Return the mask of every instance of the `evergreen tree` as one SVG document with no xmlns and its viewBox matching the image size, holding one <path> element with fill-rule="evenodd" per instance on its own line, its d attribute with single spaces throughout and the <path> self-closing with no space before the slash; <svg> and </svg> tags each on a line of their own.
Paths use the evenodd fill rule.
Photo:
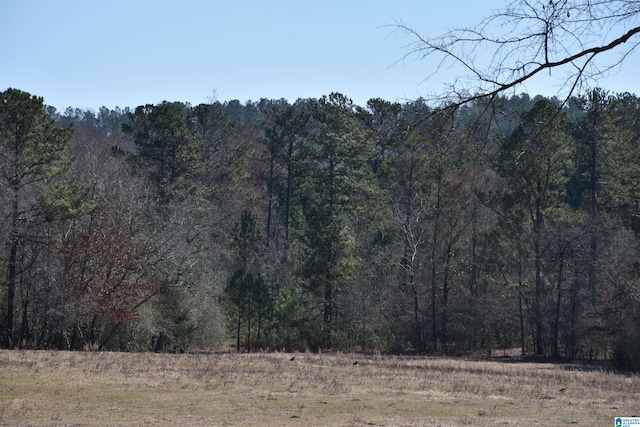
<svg viewBox="0 0 640 427">
<path fill-rule="evenodd" d="M 6 269 L 5 284 L 7 289 L 5 314 L 2 326 L 2 345 L 11 348 L 19 344 L 15 333 L 16 287 L 20 281 L 20 277 L 28 266 L 21 263 L 28 258 L 26 244 L 29 235 L 32 235 L 37 222 L 51 217 L 45 216 L 43 206 L 38 201 L 47 195 L 49 186 L 67 170 L 68 164 L 66 152 L 71 136 L 71 129 L 59 129 L 45 111 L 42 98 L 30 94 L 16 89 L 8 89 L 0 94 L 0 175 L 2 190 L 5 198 L 3 205 L 8 218 L 7 224 L 2 228 L 6 230 Z"/>
<path fill-rule="evenodd" d="M 255 220 L 250 211 L 245 210 L 241 214 L 240 221 L 234 226 L 232 234 L 232 246 L 235 256 L 235 264 L 236 268 L 231 277 L 225 290 L 226 297 L 230 305 L 230 310 L 236 321 L 236 348 L 239 353 L 241 346 L 241 325 L 246 322 L 246 350 L 251 353 L 252 345 L 252 330 L 256 327 L 257 337 L 256 342 L 260 346 L 260 337 L 264 321 L 270 318 L 272 305 L 271 296 L 262 274 L 258 257 L 260 250 L 260 239 Z M 252 328 L 252 322 L 255 318 L 258 324 Z"/>
<path fill-rule="evenodd" d="M 539 99 L 530 111 L 523 113 L 521 125 L 508 137 L 504 141 L 497 156 L 498 172 L 505 180 L 506 191 L 503 198 L 503 209 L 511 215 L 522 228 L 520 233 L 525 233 L 532 246 L 534 261 L 534 289 L 533 302 L 534 346 L 537 356 L 545 353 L 545 319 L 543 313 L 543 304 L 546 297 L 546 288 L 544 284 L 544 268 L 547 228 L 546 220 L 551 210 L 560 206 L 567 201 L 566 188 L 571 165 L 571 140 L 566 131 L 567 126 L 566 117 L 555 103 L 545 99 Z M 522 217 L 522 223 L 517 219 Z"/>
<path fill-rule="evenodd" d="M 306 279 L 310 291 L 319 298 L 322 309 L 322 347 L 331 347 L 338 310 L 338 293 L 352 278 L 357 261 L 354 255 L 354 237 L 352 225 L 349 220 L 349 215 L 358 213 L 365 206 L 364 201 L 375 191 L 376 185 L 371 167 L 373 152 L 371 141 L 359 122 L 352 101 L 343 95 L 333 93 L 311 105 L 309 125 L 306 144 L 301 154 L 305 157 L 305 175 L 300 188 L 300 199 L 305 226 L 302 237 L 304 248 L 302 264 L 302 276 Z"/>
<path fill-rule="evenodd" d="M 134 113 L 129 113 L 130 123 L 123 125 L 123 131 L 132 137 L 136 147 L 136 151 L 132 157 L 133 161 L 145 171 L 151 181 L 157 186 L 159 202 L 166 203 L 174 197 L 180 197 L 185 193 L 193 192 L 196 179 L 203 173 L 202 156 L 202 142 L 194 134 L 187 122 L 186 112 L 181 106 L 173 103 L 163 102 L 162 104 L 141 106 L 137 107 Z"/>
</svg>

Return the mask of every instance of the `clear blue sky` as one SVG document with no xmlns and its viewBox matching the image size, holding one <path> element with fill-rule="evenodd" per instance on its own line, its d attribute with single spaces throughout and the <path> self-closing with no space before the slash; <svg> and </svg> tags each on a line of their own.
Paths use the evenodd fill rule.
<svg viewBox="0 0 640 427">
<path fill-rule="evenodd" d="M 197 104 L 215 98 L 221 101 L 237 99 L 242 102 L 264 98 L 285 98 L 292 102 L 299 98 L 319 97 L 334 91 L 342 92 L 362 106 L 372 97 L 403 101 L 436 90 L 449 77 L 444 73 L 425 82 L 435 64 L 413 59 L 402 61 L 409 39 L 391 32 L 394 22 L 401 21 L 427 36 L 436 36 L 451 28 L 471 26 L 493 10 L 504 6 L 507 0 L 373 0 L 224 1 L 212 0 L 0 0 L 0 90 L 13 87 L 44 97 L 46 103 L 62 110 L 69 106 L 76 108 L 123 107 L 166 101 L 179 101 Z M 633 58 L 620 72 L 601 85 L 611 90 L 636 92 L 638 59 Z M 543 84 L 525 88 L 530 94 L 544 93 L 548 87 Z"/>
</svg>

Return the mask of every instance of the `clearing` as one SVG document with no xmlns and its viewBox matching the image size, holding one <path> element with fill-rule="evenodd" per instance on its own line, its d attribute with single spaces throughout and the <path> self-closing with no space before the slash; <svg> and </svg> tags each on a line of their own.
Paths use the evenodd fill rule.
<svg viewBox="0 0 640 427">
<path fill-rule="evenodd" d="M 614 416 L 640 416 L 640 376 L 589 368 L 580 365 L 494 361 L 473 361 L 460 359 L 331 353 L 317 354 L 304 353 L 224 354 L 178 354 L 27 351 L 0 351 L 0 425 L 23 426 L 359 426 L 550 426 L 569 425 L 602 427 L 614 425 Z"/>
</svg>

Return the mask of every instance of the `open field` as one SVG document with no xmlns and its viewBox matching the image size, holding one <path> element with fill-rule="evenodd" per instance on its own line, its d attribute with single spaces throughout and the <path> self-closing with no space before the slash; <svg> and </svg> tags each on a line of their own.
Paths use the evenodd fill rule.
<svg viewBox="0 0 640 427">
<path fill-rule="evenodd" d="M 23 426 L 409 426 L 614 426 L 614 416 L 640 415 L 640 377 L 583 368 L 577 365 L 518 363 L 390 356 L 370 356 L 343 354 L 295 354 L 295 360 L 291 361 L 292 354 L 187 354 L 179 355 L 139 353 L 0 351 L 0 425 Z"/>
</svg>

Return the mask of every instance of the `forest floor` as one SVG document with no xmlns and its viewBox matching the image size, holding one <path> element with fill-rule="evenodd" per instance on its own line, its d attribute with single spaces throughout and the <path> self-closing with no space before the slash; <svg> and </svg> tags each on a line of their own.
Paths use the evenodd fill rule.
<svg viewBox="0 0 640 427">
<path fill-rule="evenodd" d="M 585 367 L 580 365 L 497 360 L 477 361 L 460 359 L 335 353 L 192 354 L 26 351 L 0 351 L 0 425 L 15 426 L 551 426 L 567 425 L 588 426 L 613 426 L 616 416 L 640 416 L 640 376 Z"/>
</svg>

